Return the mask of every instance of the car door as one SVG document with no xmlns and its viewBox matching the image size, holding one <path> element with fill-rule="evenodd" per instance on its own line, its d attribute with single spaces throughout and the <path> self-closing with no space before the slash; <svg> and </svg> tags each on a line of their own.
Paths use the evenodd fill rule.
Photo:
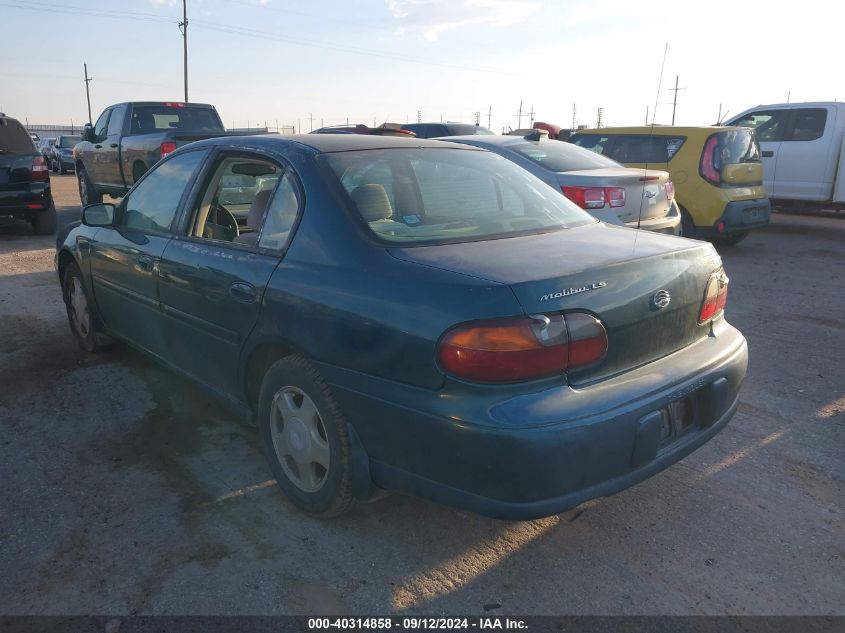
<svg viewBox="0 0 845 633">
<path fill-rule="evenodd" d="M 835 129 L 835 112 L 830 112 L 824 107 L 816 107 L 808 108 L 801 107 L 792 109 L 778 152 L 773 197 L 792 200 L 829 200 L 832 196 L 835 166 L 834 162 L 828 160 L 828 156 L 833 134 L 825 131 Z"/>
<path fill-rule="evenodd" d="M 202 186 L 195 194 L 182 222 L 183 228 L 168 245 L 162 257 L 159 288 L 168 358 L 175 365 L 213 388 L 234 397 L 240 394 L 237 382 L 239 356 L 244 343 L 258 319 L 267 283 L 283 255 L 302 200 L 298 182 L 289 167 L 259 154 L 221 152 L 208 169 Z M 237 227 L 237 234 L 231 229 L 233 217 Z"/>
<path fill-rule="evenodd" d="M 196 150 L 177 155 L 160 164 L 152 171 L 127 195 L 116 209 L 113 227 L 100 230 L 90 242 L 90 262 L 93 292 L 98 310 L 110 332 L 156 355 L 163 355 L 163 342 L 160 330 L 160 313 L 158 291 L 158 277 L 161 256 L 172 236 L 172 225 L 193 176 L 209 150 Z"/>
<path fill-rule="evenodd" d="M 90 149 L 90 155 L 86 165 L 88 176 L 95 185 L 101 186 L 106 184 L 106 172 L 104 159 L 106 151 L 102 143 L 107 139 L 108 122 L 113 108 L 109 108 L 102 113 L 94 125 L 94 139 L 91 144 Z"/>
<path fill-rule="evenodd" d="M 123 134 L 128 104 L 124 104 L 113 107 L 106 130 L 106 135 L 102 142 L 100 152 L 100 164 L 99 169 L 102 179 L 102 184 L 117 188 L 124 186 L 124 180 L 120 165 L 120 139 Z"/>
<path fill-rule="evenodd" d="M 763 109 L 747 113 L 729 123 L 729 125 L 741 127 L 749 127 L 755 129 L 758 142 L 760 146 L 763 165 L 763 174 L 764 184 L 771 197 L 778 197 L 775 192 L 778 188 L 776 181 L 776 176 L 782 143 L 790 117 L 790 109 Z"/>
</svg>

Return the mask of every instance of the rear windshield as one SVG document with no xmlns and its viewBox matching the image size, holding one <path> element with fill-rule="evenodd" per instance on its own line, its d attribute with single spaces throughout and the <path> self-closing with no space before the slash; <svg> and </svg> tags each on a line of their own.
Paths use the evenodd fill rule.
<svg viewBox="0 0 845 633">
<path fill-rule="evenodd" d="M 398 148 L 344 152 L 326 155 L 326 160 L 351 200 L 351 205 L 361 216 L 376 236 L 389 242 L 406 243 L 437 243 L 489 239 L 561 229 L 596 222 L 592 217 L 530 173 L 508 160 L 489 152 L 433 148 Z"/>
<path fill-rule="evenodd" d="M 28 154 L 33 153 L 35 149 L 31 138 L 29 134 L 21 124 L 17 120 L 0 117 L 0 154 Z"/>
<path fill-rule="evenodd" d="M 75 136 L 62 136 L 60 142 L 60 148 L 71 149 L 75 147 L 81 141 L 81 137 Z"/>
<path fill-rule="evenodd" d="M 636 134 L 578 134 L 571 139 L 572 143 L 608 157 L 623 164 L 640 163 L 665 163 L 672 159 L 685 141 L 685 137 L 664 135 Z"/>
<path fill-rule="evenodd" d="M 750 163 L 758 163 L 761 161 L 760 150 L 755 133 L 749 129 L 739 129 L 726 132 L 718 133 L 720 152 L 721 166 L 733 164 Z"/>
<path fill-rule="evenodd" d="M 527 142 L 506 146 L 511 150 L 515 151 L 535 163 L 551 171 L 560 172 L 616 167 L 621 167 L 618 162 L 568 143 L 557 141 L 543 141 L 535 142 L 525 141 Z"/>
<path fill-rule="evenodd" d="M 196 106 L 182 106 L 151 105 L 147 106 L 133 106 L 131 121 L 131 130 L 133 134 L 163 131 L 178 131 L 213 132 L 223 131 L 223 126 L 216 112 L 212 108 Z"/>
<path fill-rule="evenodd" d="M 449 134 L 454 136 L 469 135 L 492 135 L 495 133 L 487 128 L 479 126 L 467 124 L 448 124 L 447 127 Z"/>
</svg>

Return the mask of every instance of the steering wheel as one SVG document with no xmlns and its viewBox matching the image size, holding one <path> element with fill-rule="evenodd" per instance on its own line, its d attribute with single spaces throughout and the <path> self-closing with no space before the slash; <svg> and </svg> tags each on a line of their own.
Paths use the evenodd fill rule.
<svg viewBox="0 0 845 633">
<path fill-rule="evenodd" d="M 225 206 L 218 204 L 216 198 L 212 203 L 210 212 L 203 231 L 205 237 L 226 241 L 233 241 L 239 234 L 239 230 L 236 218 Z"/>
</svg>

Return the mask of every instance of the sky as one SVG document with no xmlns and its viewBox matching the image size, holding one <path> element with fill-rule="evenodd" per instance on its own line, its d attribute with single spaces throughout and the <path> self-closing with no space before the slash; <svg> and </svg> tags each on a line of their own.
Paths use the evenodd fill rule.
<svg viewBox="0 0 845 633">
<path fill-rule="evenodd" d="M 227 127 L 293 125 L 304 131 L 330 124 L 399 122 L 448 120 L 474 122 L 476 113 L 497 132 L 519 126 L 518 111 L 522 103 L 522 127 L 530 127 L 530 117 L 568 127 L 575 116 L 577 124 L 594 126 L 601 107 L 603 125 L 640 125 L 654 116 L 657 123 L 671 123 L 674 80 L 679 77 L 676 125 L 712 125 L 725 111 L 730 116 L 761 103 L 845 99 L 845 75 L 839 70 L 841 30 L 845 10 L 836 3 L 811 0 L 769 3 L 715 0 L 709 2 L 592 0 L 188 0 L 189 100 L 215 104 Z M 0 0 L 0 112 L 34 124 L 77 124 L 88 120 L 82 63 L 89 64 L 92 118 L 113 103 L 135 100 L 183 100 L 182 0 Z"/>
</svg>

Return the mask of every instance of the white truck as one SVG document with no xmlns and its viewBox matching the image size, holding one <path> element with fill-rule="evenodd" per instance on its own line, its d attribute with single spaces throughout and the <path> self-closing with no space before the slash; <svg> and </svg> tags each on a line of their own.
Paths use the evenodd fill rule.
<svg viewBox="0 0 845 633">
<path fill-rule="evenodd" d="M 808 102 L 765 105 L 754 107 L 730 119 L 725 125 L 755 128 L 761 150 L 764 170 L 764 183 L 769 193 L 773 206 L 845 210 L 845 103 L 833 102 Z"/>
</svg>

